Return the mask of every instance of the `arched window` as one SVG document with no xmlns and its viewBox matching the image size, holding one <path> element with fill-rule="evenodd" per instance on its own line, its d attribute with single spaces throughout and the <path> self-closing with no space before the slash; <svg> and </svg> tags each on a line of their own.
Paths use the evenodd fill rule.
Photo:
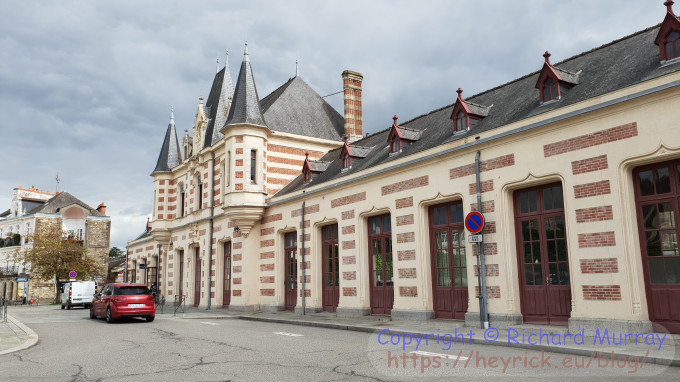
<svg viewBox="0 0 680 382">
<path fill-rule="evenodd" d="M 179 192 L 180 196 L 179 201 L 179 217 L 183 217 L 184 216 L 184 212 L 185 196 L 184 184 L 180 184 L 179 187 Z"/>
<path fill-rule="evenodd" d="M 667 34 L 665 47 L 666 51 L 666 59 L 669 60 L 680 57 L 680 33 L 677 31 L 673 31 Z"/>
<path fill-rule="evenodd" d="M 197 179 L 196 185 L 197 197 L 198 205 L 197 210 L 203 209 L 202 208 L 202 202 L 203 194 L 201 176 L 202 175 L 198 174 L 196 179 Z"/>
<path fill-rule="evenodd" d="M 256 150 L 251 150 L 250 163 L 250 169 L 251 169 L 250 173 L 250 177 L 251 183 L 255 184 L 256 182 Z"/>
<path fill-rule="evenodd" d="M 550 78 L 549 78 L 544 81 L 543 92 L 543 102 L 546 102 L 555 99 L 557 96 L 557 88 L 555 82 Z"/>
<path fill-rule="evenodd" d="M 455 125 L 455 131 L 463 131 L 467 129 L 466 117 L 464 112 L 460 111 L 456 116 Z"/>
</svg>

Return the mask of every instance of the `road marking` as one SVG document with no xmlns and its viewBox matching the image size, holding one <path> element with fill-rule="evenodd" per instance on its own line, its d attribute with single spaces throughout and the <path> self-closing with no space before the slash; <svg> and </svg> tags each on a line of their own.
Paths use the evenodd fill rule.
<svg viewBox="0 0 680 382">
<path fill-rule="evenodd" d="M 304 335 L 300 334 L 290 333 L 284 332 L 274 332 L 274 334 L 286 336 L 296 337 L 300 337 Z"/>
<path fill-rule="evenodd" d="M 436 353 L 421 351 L 413 351 L 409 353 L 411 354 L 415 354 L 423 356 L 432 357 L 437 357 L 454 360 L 458 359 L 462 360 L 466 360 L 469 358 L 467 357 L 459 357 L 455 355 L 450 355 L 446 354 Z"/>
<path fill-rule="evenodd" d="M 201 324 L 203 324 L 216 326 L 220 325 L 218 323 L 208 322 L 201 322 Z"/>
</svg>

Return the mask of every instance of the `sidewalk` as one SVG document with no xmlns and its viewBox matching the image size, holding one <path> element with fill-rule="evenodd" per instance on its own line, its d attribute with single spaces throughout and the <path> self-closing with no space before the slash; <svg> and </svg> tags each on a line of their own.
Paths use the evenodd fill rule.
<svg viewBox="0 0 680 382">
<path fill-rule="evenodd" d="M 4 321 L 0 321 L 0 356 L 28 348 L 34 345 L 38 342 L 38 335 L 32 330 L 14 318 L 10 314 L 6 323 Z"/>
<path fill-rule="evenodd" d="M 425 321 L 392 321 L 389 316 L 369 316 L 353 318 L 338 318 L 333 312 L 314 313 L 303 316 L 292 312 L 262 312 L 248 313 L 228 311 L 220 308 L 208 310 L 197 308 L 186 308 L 185 313 L 174 314 L 174 308 L 166 307 L 163 314 L 157 313 L 157 318 L 194 319 L 237 319 L 318 327 L 342 330 L 348 330 L 378 334 L 382 332 L 382 342 L 389 341 L 392 334 L 398 334 L 403 341 L 412 340 L 415 346 L 417 336 L 432 334 L 447 334 L 463 336 L 467 344 L 468 338 L 472 338 L 471 344 L 481 344 L 493 346 L 502 346 L 592 357 L 598 351 L 597 357 L 617 358 L 622 357 L 638 357 L 648 363 L 680 367 L 680 334 L 667 334 L 661 347 L 659 337 L 639 337 L 639 344 L 634 344 L 634 337 L 630 338 L 626 344 L 609 343 L 591 336 L 584 336 L 574 343 L 573 336 L 568 334 L 566 327 L 542 325 L 520 325 L 505 329 L 487 329 L 486 331 L 476 327 L 465 327 L 463 321 L 438 319 Z M 526 339 L 530 334 L 534 334 L 532 343 L 536 343 L 540 333 L 543 340 L 541 344 L 533 345 Z M 655 344 L 644 344 L 645 338 L 649 341 L 654 340 Z M 618 332 L 615 341 L 620 342 Z M 665 334 L 658 334 L 661 338 Z"/>
</svg>

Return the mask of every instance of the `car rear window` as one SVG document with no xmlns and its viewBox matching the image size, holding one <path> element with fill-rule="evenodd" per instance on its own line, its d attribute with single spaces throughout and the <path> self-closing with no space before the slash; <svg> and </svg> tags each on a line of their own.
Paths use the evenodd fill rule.
<svg viewBox="0 0 680 382">
<path fill-rule="evenodd" d="M 150 295 L 151 291 L 147 287 L 143 286 L 124 286 L 122 287 L 118 287 L 114 289 L 114 294 L 117 295 Z"/>
</svg>

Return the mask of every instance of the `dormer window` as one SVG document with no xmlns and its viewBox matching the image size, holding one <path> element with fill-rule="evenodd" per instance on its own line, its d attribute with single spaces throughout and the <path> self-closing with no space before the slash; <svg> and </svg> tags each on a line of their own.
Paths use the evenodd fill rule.
<svg viewBox="0 0 680 382">
<path fill-rule="evenodd" d="M 395 115 L 393 118 L 393 122 L 388 139 L 388 142 L 390 150 L 390 155 L 397 154 L 401 152 L 405 145 L 409 144 L 419 139 L 423 131 L 400 126 L 397 123 L 398 117 Z"/>
<path fill-rule="evenodd" d="M 327 169 L 331 162 L 319 161 L 309 161 L 309 153 L 305 153 L 305 160 L 303 164 L 303 168 L 302 170 L 304 183 L 308 183 L 315 179 L 323 172 Z"/>
<path fill-rule="evenodd" d="M 543 67 L 540 73 L 535 87 L 540 90 L 540 97 L 541 103 L 545 103 L 561 99 L 567 92 L 570 88 L 577 84 L 581 72 L 574 73 L 551 65 L 549 58 L 552 55 L 546 51 L 543 56 L 545 60 Z"/>
<path fill-rule="evenodd" d="M 341 162 L 341 167 L 342 171 L 346 171 L 352 167 L 352 161 L 355 159 L 361 159 L 366 157 L 372 148 L 371 147 L 367 147 L 355 145 L 349 145 L 348 141 L 348 137 L 346 134 L 344 144 L 341 150 L 340 158 Z"/>
<path fill-rule="evenodd" d="M 667 8 L 667 13 L 660 27 L 656 38 L 654 42 L 660 48 L 660 57 L 662 62 L 673 60 L 680 57 L 680 19 L 674 14 L 672 6 L 675 2 L 668 0 L 664 4 Z"/>
<path fill-rule="evenodd" d="M 342 170 L 346 170 L 351 168 L 351 157 L 348 155 L 344 155 L 342 158 Z"/>
<path fill-rule="evenodd" d="M 460 133 L 469 131 L 471 127 L 475 127 L 482 118 L 487 117 L 491 106 L 485 106 L 470 102 L 471 101 L 465 101 L 462 97 L 463 90 L 459 88 L 457 91 L 458 97 L 454 106 L 451 118 L 454 122 L 454 133 Z"/>
</svg>

